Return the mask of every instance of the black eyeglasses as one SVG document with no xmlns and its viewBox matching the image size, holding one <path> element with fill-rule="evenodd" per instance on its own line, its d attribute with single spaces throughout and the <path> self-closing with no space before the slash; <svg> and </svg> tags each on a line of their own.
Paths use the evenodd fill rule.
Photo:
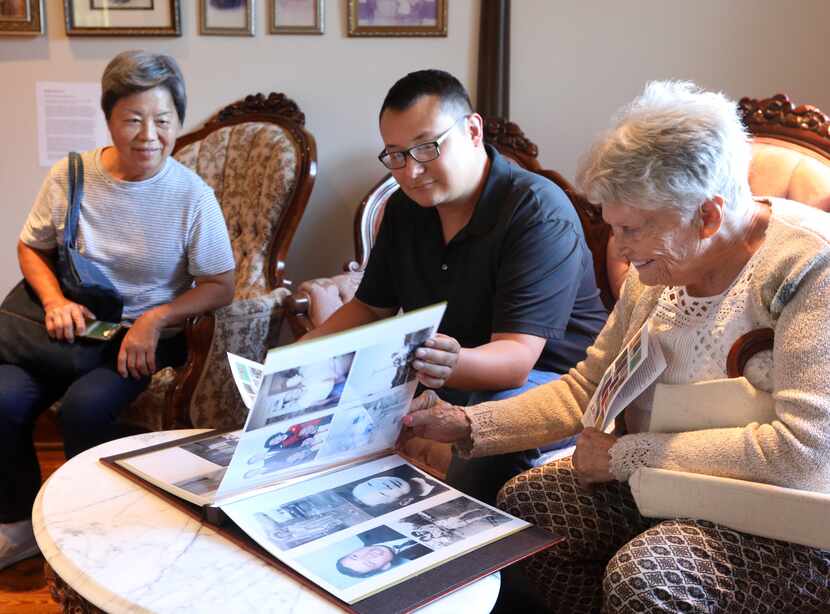
<svg viewBox="0 0 830 614">
<path fill-rule="evenodd" d="M 446 130 L 436 137 L 435 140 L 419 144 L 404 150 L 388 152 L 384 149 L 378 156 L 379 161 L 387 168 L 391 170 L 397 170 L 405 167 L 407 155 L 419 163 L 424 163 L 432 161 L 436 159 L 440 156 L 440 145 L 447 137 L 452 130 L 461 120 L 469 117 L 471 115 L 462 115 Z"/>
</svg>

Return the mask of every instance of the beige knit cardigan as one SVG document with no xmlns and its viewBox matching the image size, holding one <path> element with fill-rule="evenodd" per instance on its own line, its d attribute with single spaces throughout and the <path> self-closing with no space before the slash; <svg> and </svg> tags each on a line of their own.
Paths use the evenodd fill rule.
<svg viewBox="0 0 830 614">
<path fill-rule="evenodd" d="M 754 320 L 774 329 L 773 370 L 773 396 L 776 419 L 767 424 L 752 423 L 740 428 L 722 428 L 672 434 L 646 432 L 622 436 L 610 450 L 611 470 L 619 480 L 626 480 L 638 465 L 755 481 L 794 488 L 830 492 L 830 295 L 830 214 L 787 200 L 769 199 L 773 209 L 765 240 L 773 249 L 766 249 L 751 280 L 748 307 Z M 634 269 L 625 281 L 620 299 L 593 346 L 588 349 L 586 358 L 560 379 L 508 400 L 484 403 L 465 409 L 472 425 L 471 439 L 459 447 L 466 456 L 486 456 L 537 447 L 576 433 L 582 428 L 580 419 L 602 375 L 629 338 L 635 334 L 652 311 L 664 287 L 642 285 Z"/>
</svg>

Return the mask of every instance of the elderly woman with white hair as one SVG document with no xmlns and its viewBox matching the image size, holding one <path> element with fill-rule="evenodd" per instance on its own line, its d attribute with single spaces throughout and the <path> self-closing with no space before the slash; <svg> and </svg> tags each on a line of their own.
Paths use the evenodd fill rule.
<svg viewBox="0 0 830 614">
<path fill-rule="evenodd" d="M 623 254 L 632 264 L 616 308 L 585 359 L 560 380 L 508 400 L 461 408 L 442 403 L 428 393 L 417 399 L 405 421 L 418 435 L 455 444 L 464 453 L 478 457 L 540 446 L 582 430 L 582 417 L 606 367 L 645 323 L 666 357 L 667 367 L 652 386 L 626 408 L 613 435 L 587 427 L 581 432 L 573 457 L 530 470 L 510 480 L 500 492 L 499 505 L 507 511 L 563 535 L 566 541 L 531 559 L 525 569 L 549 607 L 557 612 L 637 612 L 641 611 L 696 612 L 830 612 L 830 551 L 742 533 L 704 520 L 677 518 L 662 521 L 641 516 L 626 481 L 640 467 L 658 468 L 830 493 L 830 326 L 830 220 L 825 213 L 791 201 L 752 198 L 747 181 L 751 149 L 733 103 L 719 94 L 699 91 L 690 83 L 654 82 L 620 114 L 613 129 L 596 143 L 580 167 L 580 184 L 592 201 L 599 203 Z M 774 350 L 754 356 L 744 374 L 755 388 L 771 394 L 774 415 L 768 420 L 742 426 L 671 433 L 648 432 L 654 384 L 688 384 L 726 379 L 727 354 L 737 338 L 756 328 L 774 329 Z M 731 412 L 726 403 L 718 411 Z"/>
</svg>

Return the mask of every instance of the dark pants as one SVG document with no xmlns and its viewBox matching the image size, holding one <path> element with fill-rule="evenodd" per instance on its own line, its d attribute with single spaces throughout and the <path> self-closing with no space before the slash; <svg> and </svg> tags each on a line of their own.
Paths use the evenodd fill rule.
<svg viewBox="0 0 830 614">
<path fill-rule="evenodd" d="M 70 458 L 89 448 L 121 436 L 117 416 L 149 385 L 149 376 L 138 380 L 121 377 L 115 368 L 119 343 L 112 342 L 113 351 L 109 353 L 102 365 L 74 378 L 56 379 L 41 375 L 36 376 L 21 367 L 6 364 L 0 365 L 0 523 L 16 522 L 30 517 L 33 503 L 40 486 L 41 474 L 32 439 L 34 424 L 38 416 L 56 401 L 62 399 L 58 416 L 63 438 L 66 457 Z M 156 355 L 158 369 L 182 364 L 186 357 L 185 335 L 181 334 L 159 342 Z"/>
<path fill-rule="evenodd" d="M 463 459 L 453 454 L 447 474 L 446 482 L 455 488 L 475 498 L 492 505 L 496 504 L 496 495 L 504 484 L 513 477 L 535 466 L 534 461 L 540 457 L 540 450 L 533 449 L 513 453 L 470 459 Z M 488 401 L 497 401 L 516 396 L 535 387 L 557 379 L 562 376 L 556 373 L 532 370 L 527 381 L 522 387 L 499 391 L 473 393 L 469 398 L 468 406 Z M 568 445 L 566 441 L 561 445 Z M 551 447 L 558 447 L 557 443 Z"/>
</svg>

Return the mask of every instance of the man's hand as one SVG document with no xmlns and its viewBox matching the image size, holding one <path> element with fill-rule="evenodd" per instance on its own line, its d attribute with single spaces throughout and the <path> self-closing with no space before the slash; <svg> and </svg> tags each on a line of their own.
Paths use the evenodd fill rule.
<svg viewBox="0 0 830 614">
<path fill-rule="evenodd" d="M 84 306 L 62 297 L 44 304 L 45 317 L 44 322 L 49 336 L 60 341 L 73 342 L 76 334 L 83 333 L 86 327 L 85 319 L 96 319 L 89 309 Z"/>
<path fill-rule="evenodd" d="M 130 376 L 136 379 L 154 374 L 156 368 L 156 350 L 162 327 L 161 322 L 152 309 L 138 318 L 123 339 L 118 356 L 117 362 L 119 374 L 125 378 Z"/>
<path fill-rule="evenodd" d="M 584 429 L 578 437 L 572 460 L 574 469 L 581 483 L 588 485 L 612 481 L 616 478 L 610 473 L 610 459 L 609 450 L 616 442 L 618 438 L 590 427 Z"/>
<path fill-rule="evenodd" d="M 460 408 L 442 401 L 434 391 L 428 390 L 423 393 L 412 402 L 409 412 L 403 419 L 404 425 L 410 429 L 412 435 L 445 443 L 453 443 L 469 437 L 471 430 L 470 424 L 465 412 Z"/>
<path fill-rule="evenodd" d="M 453 337 L 438 333 L 424 343 L 424 345 L 417 349 L 415 354 L 416 358 L 412 364 L 413 368 L 418 372 L 418 380 L 425 386 L 431 388 L 442 388 L 451 375 L 458 361 L 461 348 L 459 342 Z"/>
</svg>

